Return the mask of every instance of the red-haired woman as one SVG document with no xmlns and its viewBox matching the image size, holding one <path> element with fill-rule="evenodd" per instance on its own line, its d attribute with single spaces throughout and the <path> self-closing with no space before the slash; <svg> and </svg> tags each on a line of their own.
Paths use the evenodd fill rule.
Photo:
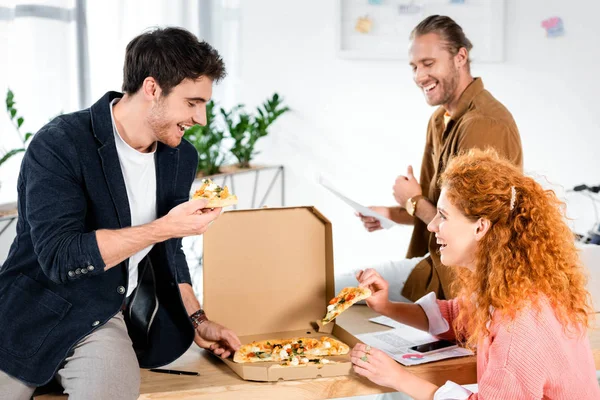
<svg viewBox="0 0 600 400">
<path fill-rule="evenodd" d="M 451 160 L 441 178 L 441 194 L 437 207 L 439 212 L 427 228 L 436 234 L 443 264 L 456 267 L 459 296 L 450 301 L 437 300 L 433 292 L 413 304 L 395 303 L 388 301 L 388 284 L 373 269 L 360 272 L 358 278 L 361 286 L 368 286 L 375 293 L 366 302 L 374 310 L 398 321 L 429 332 L 442 338 L 460 341 L 477 350 L 478 393 L 474 394 L 450 381 L 440 388 L 410 373 L 381 351 L 359 344 L 353 349 L 351 356 L 355 371 L 376 383 L 408 394 L 416 399 L 600 399 L 600 391 L 587 332 L 591 310 L 584 275 L 572 233 L 564 221 L 561 203 L 553 192 L 545 190 L 537 183 L 491 151 L 472 150 Z"/>
</svg>

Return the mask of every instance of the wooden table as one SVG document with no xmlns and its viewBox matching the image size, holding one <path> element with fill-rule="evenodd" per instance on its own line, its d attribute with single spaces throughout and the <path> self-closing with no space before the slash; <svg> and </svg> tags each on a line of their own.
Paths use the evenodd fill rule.
<svg viewBox="0 0 600 400">
<path fill-rule="evenodd" d="M 165 368 L 199 372 L 201 376 L 184 376 L 155 373 L 145 370 L 141 370 L 141 394 L 139 399 L 223 399 L 227 400 L 248 399 L 303 399 L 325 399 L 383 393 L 392 391 L 373 384 L 367 380 L 356 375 L 295 381 L 283 381 L 272 383 L 244 381 L 217 358 L 193 345 L 183 356 Z M 461 384 L 476 383 L 476 358 L 473 356 L 436 362 L 407 368 L 413 373 L 438 385 L 443 385 L 448 379 Z M 354 334 L 387 330 L 388 328 L 366 321 L 377 315 L 365 306 L 354 306 L 339 317 L 339 324 Z M 596 366 L 600 370 L 600 330 L 594 330 L 590 335 Z M 36 396 L 36 399 L 63 399 L 67 396 Z"/>
</svg>

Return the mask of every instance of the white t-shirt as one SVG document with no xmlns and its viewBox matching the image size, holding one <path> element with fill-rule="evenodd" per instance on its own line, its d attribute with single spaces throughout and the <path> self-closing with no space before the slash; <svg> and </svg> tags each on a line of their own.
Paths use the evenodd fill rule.
<svg viewBox="0 0 600 400">
<path fill-rule="evenodd" d="M 132 226 L 142 225 L 153 221 L 157 218 L 156 205 L 156 188 L 155 147 L 152 152 L 144 153 L 138 151 L 130 146 L 123 140 L 118 131 L 114 120 L 113 107 L 120 99 L 114 99 L 111 103 L 110 109 L 117 152 L 126 187 L 130 210 Z M 138 264 L 150 251 L 154 245 L 150 245 L 129 258 L 129 278 L 126 296 L 130 295 L 137 286 L 138 280 Z"/>
</svg>

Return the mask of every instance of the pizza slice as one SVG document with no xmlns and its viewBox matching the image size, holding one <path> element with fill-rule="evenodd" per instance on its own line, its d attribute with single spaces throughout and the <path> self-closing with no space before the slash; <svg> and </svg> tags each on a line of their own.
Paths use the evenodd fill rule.
<svg viewBox="0 0 600 400">
<path fill-rule="evenodd" d="M 317 347 L 315 348 L 306 350 L 308 355 L 321 356 L 325 355 L 330 356 L 347 354 L 350 350 L 349 346 L 342 342 L 330 337 L 324 336 L 319 339 Z"/>
<path fill-rule="evenodd" d="M 313 359 L 305 358 L 299 359 L 294 359 L 282 362 L 282 363 L 272 367 L 287 367 L 302 366 L 306 366 L 312 364 L 318 365 L 319 370 L 323 365 L 332 364 L 336 364 L 340 362 L 334 361 L 324 358 L 317 358 Z"/>
<path fill-rule="evenodd" d="M 324 325 L 330 322 L 358 301 L 363 300 L 371 296 L 371 292 L 368 288 L 358 287 L 348 287 L 341 290 L 339 294 L 329 302 L 326 315 L 322 320 L 322 324 Z"/>
<path fill-rule="evenodd" d="M 205 208 L 225 207 L 237 204 L 238 200 L 236 196 L 230 193 L 227 186 L 222 187 L 213 182 L 211 179 L 204 179 L 200 188 L 193 193 L 192 199 L 206 199 L 209 201 Z"/>
<path fill-rule="evenodd" d="M 280 344 L 273 341 L 265 340 L 263 341 L 256 341 L 249 344 L 243 345 L 234 353 L 234 362 L 239 363 L 273 361 L 280 361 L 277 353 L 273 358 L 273 349 L 275 344 Z"/>
<path fill-rule="evenodd" d="M 257 362 L 275 362 L 290 361 L 292 365 L 305 364 L 312 360 L 316 360 L 323 356 L 329 356 L 347 354 L 349 351 L 349 346 L 335 339 L 327 337 L 321 337 L 320 339 L 303 337 L 298 338 L 279 340 L 270 340 L 256 341 L 242 346 L 234 355 L 234 362 L 240 363 Z"/>
</svg>

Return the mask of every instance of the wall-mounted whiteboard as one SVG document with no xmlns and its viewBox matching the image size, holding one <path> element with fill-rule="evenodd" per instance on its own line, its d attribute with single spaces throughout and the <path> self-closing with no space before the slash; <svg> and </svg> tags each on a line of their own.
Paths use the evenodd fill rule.
<svg viewBox="0 0 600 400">
<path fill-rule="evenodd" d="M 464 0 L 464 2 L 448 0 L 338 0 L 338 9 L 336 14 L 337 52 L 341 58 L 376 59 L 389 59 L 406 60 L 408 56 L 408 37 L 413 28 L 426 17 L 433 14 L 446 15 L 454 19 L 462 28 L 473 44 L 473 49 L 470 55 L 475 62 L 501 62 L 504 58 L 504 34 L 505 0 Z M 362 33 L 356 30 L 358 19 L 366 17 L 366 27 L 371 29 L 366 33 Z"/>
</svg>

